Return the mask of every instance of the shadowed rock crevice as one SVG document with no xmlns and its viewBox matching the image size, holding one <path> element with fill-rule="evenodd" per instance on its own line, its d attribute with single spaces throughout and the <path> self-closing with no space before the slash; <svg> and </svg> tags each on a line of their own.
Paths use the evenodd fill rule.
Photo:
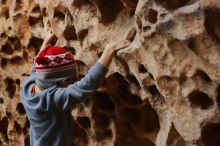
<svg viewBox="0 0 220 146">
<path fill-rule="evenodd" d="M 180 135 L 173 124 L 172 125 L 172 126 L 169 132 L 167 142 L 167 146 L 171 146 L 175 145 L 180 146 L 185 146 L 186 144 L 184 140 Z"/>
<path fill-rule="evenodd" d="M 164 7 L 169 10 L 175 10 L 176 9 L 184 6 L 192 0 L 155 0 L 156 2 Z"/>
<path fill-rule="evenodd" d="M 219 42 L 220 42 L 220 30 L 219 32 L 220 26 L 220 9 L 207 8 L 205 11 L 205 15 L 206 17 L 205 22 L 204 26 L 205 25 L 207 33 L 215 40 Z"/>
<path fill-rule="evenodd" d="M 213 102 L 207 94 L 203 92 L 198 90 L 195 90 L 191 92 L 188 96 L 189 101 L 191 106 L 194 107 L 199 107 L 204 110 L 207 109 L 208 109 L 214 104 Z"/>
<path fill-rule="evenodd" d="M 14 11 L 15 10 L 16 11 L 20 11 L 18 10 L 22 9 L 23 5 L 23 0 L 16 0 L 15 5 Z"/>
<path fill-rule="evenodd" d="M 144 65 L 142 64 L 140 64 L 138 70 L 140 73 L 147 73 L 148 72 Z"/>
<path fill-rule="evenodd" d="M 57 8 L 55 8 L 53 17 L 58 19 L 59 20 L 63 21 L 65 18 L 65 14 Z"/>
<path fill-rule="evenodd" d="M 76 31 L 74 26 L 67 26 L 64 31 L 63 34 L 64 38 L 67 40 L 76 40 L 77 38 L 77 36 L 75 31 Z"/>
<path fill-rule="evenodd" d="M 123 8 L 124 7 L 122 3 L 120 2 L 122 1 L 116 0 L 109 1 L 107 0 L 89 0 L 96 6 L 97 10 L 97 14 L 100 22 L 103 23 L 110 23 L 114 21 L 117 17 L 120 12 Z"/>
<path fill-rule="evenodd" d="M 0 121 L 0 132 L 4 140 L 4 141 L 8 142 L 9 139 L 8 138 L 7 132 L 8 130 L 9 121 L 7 117 L 3 117 Z"/>
<path fill-rule="evenodd" d="M 88 33 L 88 29 L 83 29 L 77 32 L 77 37 L 79 41 L 83 41 L 86 36 Z"/>
<path fill-rule="evenodd" d="M 36 49 L 35 54 L 37 54 L 40 49 L 41 46 L 43 42 L 43 39 L 37 37 L 33 37 L 31 38 L 30 38 L 28 46 L 28 48 L 32 48 Z"/>
<path fill-rule="evenodd" d="M 25 116 L 26 112 L 22 103 L 20 101 L 17 105 L 16 109 L 19 114 L 23 116 L 24 114 Z"/>
<path fill-rule="evenodd" d="M 2 58 L 1 61 L 1 67 L 4 68 L 6 67 L 8 63 L 8 59 L 4 58 Z"/>
<path fill-rule="evenodd" d="M 41 16 L 37 17 L 31 16 L 29 18 L 29 23 L 32 27 L 33 26 L 39 23 L 42 27 L 43 25 L 43 17 Z"/>
<path fill-rule="evenodd" d="M 81 127 L 84 127 L 86 129 L 91 128 L 91 125 L 89 117 L 77 117 L 76 121 L 81 125 L 83 126 Z"/>
<path fill-rule="evenodd" d="M 147 20 L 151 23 L 155 24 L 157 21 L 158 12 L 156 10 L 152 9 L 151 8 L 148 12 L 147 18 L 144 18 Z"/>
<path fill-rule="evenodd" d="M 199 79 L 203 80 L 208 83 L 210 83 L 212 81 L 208 75 L 203 71 L 202 70 L 198 70 L 194 73 L 193 78 L 195 79 Z"/>
<path fill-rule="evenodd" d="M 14 97 L 16 90 L 16 85 L 14 80 L 10 78 L 6 78 L 4 81 L 6 85 L 6 90 L 10 99 L 12 99 Z"/>
<path fill-rule="evenodd" d="M 218 146 L 220 142 L 220 124 L 218 123 L 210 123 L 206 125 L 202 128 L 201 136 L 202 134 L 202 140 L 205 146 Z"/>
</svg>

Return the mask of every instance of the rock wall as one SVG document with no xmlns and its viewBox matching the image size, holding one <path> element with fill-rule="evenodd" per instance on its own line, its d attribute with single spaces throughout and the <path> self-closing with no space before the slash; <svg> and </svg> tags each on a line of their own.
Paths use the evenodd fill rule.
<svg viewBox="0 0 220 146">
<path fill-rule="evenodd" d="M 78 77 L 82 78 L 100 56 L 105 46 L 109 43 L 126 39 L 132 42 L 131 46 L 118 52 L 113 61 L 103 84 L 90 100 L 74 108 L 72 113 L 74 117 L 76 127 L 75 140 L 76 146 L 209 146 L 220 146 L 220 118 L 219 114 L 220 104 L 220 2 L 216 0 L 93 0 L 0 0 L 0 63 L 1 67 L 0 78 L 0 145 L 5 146 L 29 146 L 29 123 L 19 95 L 24 79 L 30 74 L 33 60 L 41 45 L 47 29 L 51 27 L 58 38 L 56 45 L 68 47 L 76 56 L 78 67 Z"/>
</svg>

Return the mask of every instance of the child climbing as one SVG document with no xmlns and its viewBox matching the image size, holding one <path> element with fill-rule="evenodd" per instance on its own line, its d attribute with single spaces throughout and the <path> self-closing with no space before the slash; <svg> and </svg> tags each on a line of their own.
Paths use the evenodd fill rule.
<svg viewBox="0 0 220 146">
<path fill-rule="evenodd" d="M 73 120 L 71 114 L 71 110 L 74 105 L 82 102 L 89 98 L 89 95 L 97 90 L 104 79 L 114 54 L 119 50 L 128 47 L 130 43 L 129 41 L 124 41 L 108 45 L 99 59 L 91 68 L 81 81 L 71 82 L 75 80 L 75 71 L 74 69 L 76 65 L 72 53 L 64 48 L 57 46 L 48 46 L 54 38 L 51 29 L 46 35 L 45 39 L 39 53 L 34 60 L 33 70 L 31 75 L 25 80 L 21 94 L 23 104 L 27 113 L 30 124 L 30 146 L 69 146 L 73 145 L 73 131 L 74 133 Z"/>
</svg>

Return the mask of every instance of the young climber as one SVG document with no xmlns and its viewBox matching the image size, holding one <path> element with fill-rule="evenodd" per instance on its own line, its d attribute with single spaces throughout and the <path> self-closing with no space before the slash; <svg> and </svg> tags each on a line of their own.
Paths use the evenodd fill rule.
<svg viewBox="0 0 220 146">
<path fill-rule="evenodd" d="M 108 68 L 114 55 L 117 51 L 126 47 L 131 43 L 127 41 L 124 41 L 108 45 L 99 59 L 91 68 L 85 76 L 80 81 L 72 82 L 75 78 L 75 62 L 72 53 L 61 47 L 57 46 L 49 46 L 50 42 L 53 37 L 51 30 L 46 36 L 40 51 L 34 61 L 32 74 L 25 80 L 21 94 L 23 104 L 27 113 L 30 124 L 30 146 L 73 146 L 73 134 L 74 130 L 73 125 L 73 120 L 71 114 L 71 110 L 74 105 L 82 102 L 89 98 L 90 94 L 96 91 L 102 82 L 108 70 Z"/>
</svg>

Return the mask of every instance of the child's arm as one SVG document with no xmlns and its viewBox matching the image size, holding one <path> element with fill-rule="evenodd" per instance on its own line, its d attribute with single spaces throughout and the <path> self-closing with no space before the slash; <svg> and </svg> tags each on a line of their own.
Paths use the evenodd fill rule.
<svg viewBox="0 0 220 146">
<path fill-rule="evenodd" d="M 126 40 L 118 43 L 114 43 L 109 45 L 108 44 L 104 51 L 99 60 L 100 63 L 105 66 L 108 67 L 110 64 L 114 55 L 115 55 L 118 50 L 128 47 L 130 44 L 130 42 Z"/>
<path fill-rule="evenodd" d="M 81 80 L 74 83 L 65 88 L 62 88 L 58 87 L 53 89 L 49 89 L 44 97 L 45 98 L 40 98 L 42 105 L 42 110 L 52 110 L 57 108 L 61 110 L 67 110 L 73 107 L 73 105 L 80 103 L 84 101 L 88 98 L 90 94 L 95 92 L 99 87 L 105 78 L 105 76 L 108 70 L 108 66 L 109 66 L 114 55 L 117 51 L 126 47 L 131 43 L 127 41 L 123 41 L 123 42 L 107 46 L 99 60 L 97 61 L 95 65 L 91 67 L 87 74 Z"/>
</svg>

